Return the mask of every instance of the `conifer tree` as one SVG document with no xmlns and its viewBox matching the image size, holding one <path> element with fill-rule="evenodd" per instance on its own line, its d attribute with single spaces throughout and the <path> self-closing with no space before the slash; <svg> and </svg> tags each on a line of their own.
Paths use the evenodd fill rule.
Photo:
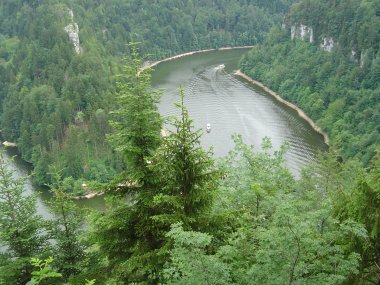
<svg viewBox="0 0 380 285">
<path fill-rule="evenodd" d="M 155 156 L 152 157 L 151 164 L 147 163 L 145 173 L 149 173 L 149 177 L 143 178 L 146 183 L 136 186 L 130 201 L 114 198 L 113 206 L 106 215 L 99 217 L 95 220 L 95 238 L 100 247 L 102 253 L 107 257 L 113 277 L 126 283 L 132 283 L 155 284 L 159 281 L 163 266 L 168 259 L 171 242 L 166 234 L 170 229 L 171 224 L 182 221 L 186 227 L 191 229 L 199 227 L 200 221 L 211 205 L 212 201 L 212 191 L 216 186 L 217 178 L 210 152 L 204 152 L 200 146 L 200 131 L 194 131 L 192 122 L 183 103 L 183 93 L 181 89 L 181 103 L 177 105 L 181 112 L 180 118 L 175 119 L 173 123 L 175 130 L 167 137 L 163 141 Z"/>
<path fill-rule="evenodd" d="M 157 261 L 153 260 L 155 256 L 153 250 L 159 248 L 158 230 L 154 226 L 154 222 L 151 218 L 154 210 L 152 206 L 153 197 L 156 190 L 153 184 L 152 171 L 148 166 L 150 158 L 160 144 L 161 118 L 157 108 L 160 92 L 152 89 L 150 83 L 150 68 L 142 69 L 142 60 L 138 53 L 135 43 L 130 44 L 131 56 L 118 84 L 118 91 L 116 95 L 118 105 L 116 110 L 110 115 L 114 116 L 110 122 L 115 131 L 109 137 L 111 144 L 117 152 L 121 154 L 126 166 L 126 171 L 119 176 L 115 187 L 111 186 L 114 191 L 108 191 L 111 196 L 109 203 L 109 209 L 106 214 L 95 217 L 93 237 L 100 248 L 100 252 L 108 261 L 107 269 L 115 279 L 131 282 L 141 282 L 148 279 L 155 279 Z M 127 195 L 131 199 L 126 199 L 125 192 Z"/>
<path fill-rule="evenodd" d="M 2 260 L 0 267 L 0 284 L 7 284 L 7 282 L 12 282 L 12 284 L 17 284 L 22 283 L 25 278 L 29 278 L 30 272 L 29 259 L 34 256 L 39 256 L 43 250 L 44 245 L 46 245 L 46 237 L 43 226 L 42 218 L 37 214 L 35 197 L 30 195 L 26 196 L 23 194 L 27 177 L 17 177 L 12 167 L 11 163 L 12 159 L 8 160 L 3 150 L 0 153 L 0 246 L 7 249 L 9 260 Z"/>
<path fill-rule="evenodd" d="M 49 229 L 52 237 L 56 242 L 54 246 L 54 262 L 59 272 L 62 273 L 64 279 L 66 280 L 71 276 L 78 274 L 83 268 L 83 262 L 85 258 L 85 245 L 80 241 L 79 237 L 82 231 L 81 229 L 83 225 L 83 213 L 74 203 L 71 196 L 63 190 L 61 177 L 57 172 L 54 175 L 55 183 L 51 187 L 51 191 L 53 194 L 53 198 L 50 203 L 50 207 L 55 215 L 53 221 L 51 219 Z"/>
<path fill-rule="evenodd" d="M 124 68 L 124 74 L 120 76 L 118 84 L 118 91 L 116 95 L 117 109 L 111 113 L 112 117 L 110 122 L 115 131 L 109 137 L 111 144 L 123 157 L 126 163 L 128 179 L 138 182 L 143 182 L 147 175 L 147 159 L 152 156 L 155 150 L 160 145 L 160 134 L 162 121 L 157 108 L 160 96 L 160 92 L 151 88 L 151 68 L 146 68 L 142 69 L 143 61 L 138 52 L 136 43 L 130 43 L 131 56 L 128 60 L 127 64 Z"/>
<path fill-rule="evenodd" d="M 169 135 L 163 139 L 163 143 L 154 159 L 155 178 L 158 179 L 157 184 L 161 185 L 161 189 L 159 194 L 155 196 L 155 205 L 164 210 L 154 218 L 168 224 L 168 220 L 172 223 L 181 221 L 186 226 L 194 230 L 198 229 L 200 220 L 202 219 L 210 208 L 213 200 L 213 192 L 217 187 L 219 174 L 214 165 L 214 161 L 211 150 L 206 151 L 201 147 L 200 140 L 202 134 L 202 130 L 194 130 L 193 120 L 189 117 L 188 111 L 184 104 L 184 90 L 180 88 L 180 97 L 181 101 L 176 105 L 180 111 L 180 117 L 173 120 L 172 124 L 174 131 L 169 131 Z"/>
</svg>

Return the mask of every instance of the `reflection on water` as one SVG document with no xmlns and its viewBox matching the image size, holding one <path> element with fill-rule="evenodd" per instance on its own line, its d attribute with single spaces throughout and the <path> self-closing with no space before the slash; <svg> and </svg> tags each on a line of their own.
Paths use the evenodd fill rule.
<svg viewBox="0 0 380 285">
<path fill-rule="evenodd" d="M 212 146 L 217 157 L 226 155 L 233 147 L 232 135 L 238 133 L 242 135 L 246 143 L 252 144 L 258 150 L 264 136 L 270 137 L 275 150 L 286 141 L 289 145 L 289 150 L 286 156 L 286 164 L 297 177 L 301 167 L 315 158 L 317 152 L 326 148 L 322 137 L 311 128 L 295 111 L 280 103 L 271 96 L 244 80 L 233 75 L 233 70 L 237 68 L 237 62 L 244 51 L 240 50 L 213 52 L 195 55 L 164 63 L 158 66 L 153 74 L 154 87 L 166 89 L 160 104 L 160 112 L 164 115 L 178 114 L 173 104 L 178 100 L 178 90 L 180 83 L 185 89 L 186 96 L 184 100 L 196 127 L 205 129 L 207 124 L 211 124 L 213 130 L 202 137 L 202 144 L 206 147 Z M 223 63 L 226 68 L 221 68 Z"/>
</svg>

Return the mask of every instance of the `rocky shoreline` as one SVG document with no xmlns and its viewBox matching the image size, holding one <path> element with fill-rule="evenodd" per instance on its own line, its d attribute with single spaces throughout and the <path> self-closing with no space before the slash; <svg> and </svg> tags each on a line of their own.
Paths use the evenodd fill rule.
<svg viewBox="0 0 380 285">
<path fill-rule="evenodd" d="M 83 195 L 73 197 L 73 199 L 77 200 L 86 199 L 90 199 L 96 197 L 102 196 L 105 193 L 103 192 L 93 192 Z"/>
<path fill-rule="evenodd" d="M 302 118 L 317 132 L 323 137 L 325 144 L 329 145 L 329 139 L 327 134 L 317 125 L 316 124 L 304 111 L 294 104 L 287 101 L 275 92 L 267 87 L 262 83 L 253 79 L 239 70 L 238 70 L 234 72 L 234 74 L 241 77 L 259 87 L 285 105 L 294 110 L 297 111 L 298 115 Z"/>
</svg>

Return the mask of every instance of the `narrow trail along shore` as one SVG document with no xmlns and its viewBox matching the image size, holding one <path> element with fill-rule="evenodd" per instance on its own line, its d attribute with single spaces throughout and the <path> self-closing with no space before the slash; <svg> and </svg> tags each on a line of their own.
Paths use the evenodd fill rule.
<svg viewBox="0 0 380 285">
<path fill-rule="evenodd" d="M 322 135 L 325 144 L 329 146 L 329 139 L 327 134 L 317 125 L 316 124 L 304 111 L 294 104 L 287 101 L 275 92 L 267 87 L 262 83 L 253 79 L 239 70 L 236 70 L 233 74 L 239 76 L 252 83 L 262 89 L 269 94 L 285 105 L 294 110 L 297 111 L 298 115 L 302 118 L 317 132 Z"/>
</svg>

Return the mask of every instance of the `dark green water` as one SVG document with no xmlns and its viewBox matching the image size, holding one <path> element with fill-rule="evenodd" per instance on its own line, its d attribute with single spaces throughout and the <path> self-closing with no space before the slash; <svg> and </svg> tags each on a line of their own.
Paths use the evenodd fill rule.
<svg viewBox="0 0 380 285">
<path fill-rule="evenodd" d="M 278 102 L 272 97 L 243 79 L 234 76 L 233 71 L 237 69 L 239 58 L 248 50 L 230 50 L 226 51 L 216 51 L 193 55 L 162 63 L 156 67 L 152 77 L 153 87 L 165 89 L 159 108 L 162 116 L 178 114 L 173 104 L 178 100 L 178 89 L 181 85 L 187 94 L 185 101 L 196 127 L 205 129 L 207 123 L 211 123 L 212 131 L 202 137 L 202 144 L 206 147 L 212 146 L 217 157 L 223 156 L 234 147 L 230 136 L 235 133 L 241 133 L 246 143 L 252 144 L 258 151 L 263 137 L 267 136 L 271 138 L 274 148 L 278 148 L 286 140 L 289 144 L 289 150 L 286 156 L 286 163 L 294 175 L 298 175 L 301 167 L 315 158 L 317 151 L 327 149 L 321 136 L 317 133 L 293 110 Z M 38 198 L 38 205 L 39 213 L 45 216 L 49 216 L 47 203 L 51 196 L 46 189 L 36 189 L 30 179 L 26 187 L 26 194 L 36 193 Z M 88 200 L 80 200 L 76 201 L 80 206 L 98 209 L 104 208 L 104 202 L 102 196 Z M 32 167 L 17 157 L 12 167 L 17 175 L 28 175 Z M 16 154 L 15 150 L 8 150 L 9 155 Z M 225 68 L 220 68 L 221 64 L 225 64 Z"/>
</svg>

